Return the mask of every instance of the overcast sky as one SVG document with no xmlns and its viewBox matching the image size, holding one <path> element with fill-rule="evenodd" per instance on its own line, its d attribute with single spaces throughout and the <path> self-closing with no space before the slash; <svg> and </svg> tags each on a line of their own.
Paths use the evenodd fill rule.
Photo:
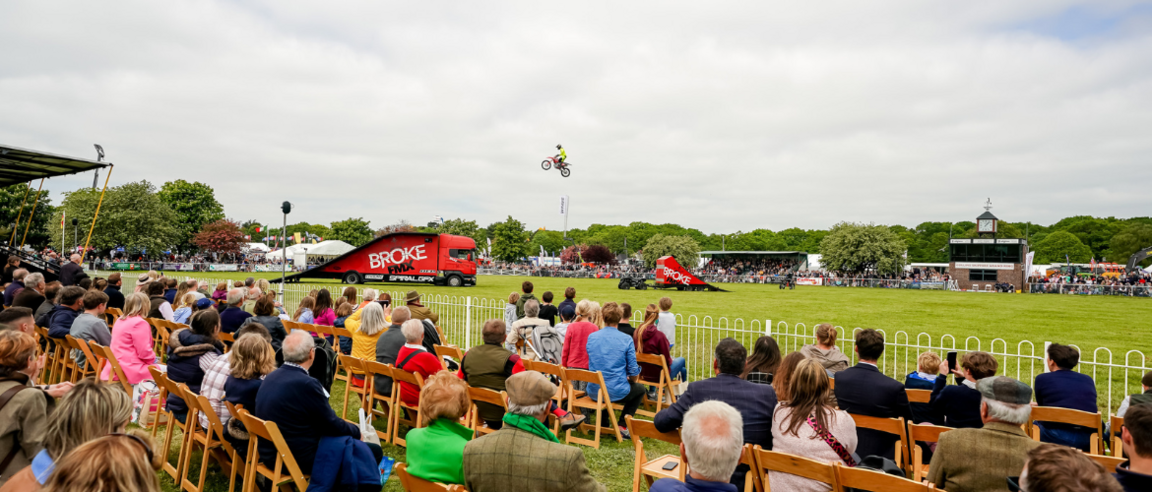
<svg viewBox="0 0 1152 492">
<path fill-rule="evenodd" d="M 422 225 L 435 215 L 473 219 L 484 225 L 511 215 L 533 227 L 562 228 L 557 197 L 571 195 L 570 227 L 643 221 L 679 223 L 711 234 L 761 228 L 826 228 L 841 220 L 911 225 L 930 220 L 973 220 L 989 196 L 1002 220 L 1050 223 L 1069 215 L 1152 216 L 1152 3 L 1100 1 L 846 2 L 519 2 L 185 1 L 51 2 L 4 1 L 0 13 L 0 143 L 92 159 L 97 142 L 116 165 L 111 182 L 198 180 L 212 185 L 229 218 L 280 223 L 278 204 L 287 198 L 298 206 L 288 221 L 326 222 L 361 215 L 377 228 L 403 219 Z M 561 142 L 573 165 L 570 179 L 539 166 Z M 93 182 L 90 174 L 49 180 L 53 198 Z"/>
</svg>

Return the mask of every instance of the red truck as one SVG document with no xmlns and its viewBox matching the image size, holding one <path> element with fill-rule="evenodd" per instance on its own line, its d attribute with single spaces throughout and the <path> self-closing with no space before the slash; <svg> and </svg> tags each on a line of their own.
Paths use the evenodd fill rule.
<svg viewBox="0 0 1152 492">
<path fill-rule="evenodd" d="M 298 282 L 302 279 L 320 278 L 339 279 L 348 284 L 356 284 L 364 282 L 387 282 L 420 283 L 454 286 L 474 286 L 476 282 L 475 241 L 469 237 L 445 234 L 417 233 L 393 233 L 378 238 L 328 262 L 303 272 L 286 277 L 286 282 Z"/>
</svg>

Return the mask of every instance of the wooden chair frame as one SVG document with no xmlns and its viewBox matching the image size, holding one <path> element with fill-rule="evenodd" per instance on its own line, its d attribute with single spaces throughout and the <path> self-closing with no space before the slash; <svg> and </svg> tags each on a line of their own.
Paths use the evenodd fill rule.
<svg viewBox="0 0 1152 492">
<path fill-rule="evenodd" d="M 181 431 L 180 444 L 178 450 L 177 464 L 174 466 L 169 463 L 166 456 L 162 468 L 178 485 L 181 481 L 187 464 L 184 458 L 189 439 L 192 433 L 189 429 L 189 420 L 185 419 L 184 424 L 174 418 L 173 412 L 167 409 L 165 404 L 165 415 L 167 423 L 162 446 L 165 453 L 169 452 L 176 428 Z M 161 379 L 155 381 L 159 384 L 163 384 L 169 394 L 173 393 L 183 395 L 186 387 L 182 388 L 180 384 L 172 382 L 166 375 Z"/>
<path fill-rule="evenodd" d="M 892 418 L 883 418 L 854 414 L 849 413 L 854 420 L 857 429 L 864 428 L 895 435 L 900 438 L 895 444 L 895 461 L 900 468 L 904 470 L 908 470 L 910 453 L 905 422 L 902 417 Z"/>
<path fill-rule="evenodd" d="M 79 362 L 70 356 L 74 369 L 71 380 L 74 383 L 91 376 L 96 373 L 96 367 L 99 362 L 92 355 L 86 341 L 82 339 L 78 339 L 70 335 L 66 335 L 66 341 L 71 350 L 79 350 L 85 357 L 86 361 L 84 367 L 80 367 Z"/>
<path fill-rule="evenodd" d="M 1103 423 L 1099 412 L 1093 413 L 1058 407 L 1036 406 L 1032 408 L 1031 416 L 1025 424 L 1025 431 L 1036 441 L 1040 441 L 1040 428 L 1033 422 L 1051 422 L 1071 424 L 1096 429 L 1090 437 L 1090 454 L 1097 455 L 1103 454 Z"/>
<path fill-rule="evenodd" d="M 423 427 L 419 414 L 419 406 L 411 406 L 402 401 L 400 383 L 404 382 L 416 385 L 421 391 L 423 387 L 423 378 L 420 374 L 408 372 L 394 367 L 392 372 L 393 384 L 393 399 L 395 412 L 391 420 L 392 424 L 391 434 L 393 444 L 406 448 L 406 439 L 400 437 L 400 424 L 404 424 L 412 428 L 419 428 Z M 409 418 L 401 416 L 408 411 Z"/>
<path fill-rule="evenodd" d="M 348 329 L 334 326 L 332 327 L 326 327 L 326 333 L 333 335 L 334 351 L 339 354 L 342 354 L 340 347 L 340 341 L 341 337 L 352 339 L 352 334 Z M 334 376 L 334 380 L 345 381 L 347 384 L 350 380 L 350 376 L 346 368 L 340 362 L 338 357 L 337 366 Z M 343 369 L 344 374 L 340 374 Z"/>
<path fill-rule="evenodd" d="M 209 427 L 206 431 L 209 439 L 204 444 L 207 449 L 202 462 L 202 468 L 200 480 L 201 488 L 205 478 L 204 471 L 207 467 L 209 450 L 225 472 L 229 475 L 229 485 L 228 492 L 234 492 L 237 473 L 243 481 L 244 462 L 238 460 L 238 453 L 227 439 L 225 427 L 206 396 L 200 395 L 195 397 L 200 413 L 204 414 L 209 422 Z"/>
<path fill-rule="evenodd" d="M 646 363 L 659 366 L 661 370 L 657 381 L 650 381 L 639 377 L 637 382 L 646 386 L 655 386 L 657 390 L 657 397 L 655 401 L 649 399 L 646 392 L 642 397 L 641 409 L 636 410 L 638 414 L 654 418 L 658 412 L 676 402 L 676 389 L 681 382 L 672 378 L 667 362 L 663 356 L 653 354 L 637 353 L 636 357 L 637 363 Z M 656 411 L 648 411 L 643 408 L 650 404 L 654 405 Z M 663 398 L 666 393 L 669 398 L 669 402 L 665 403 Z"/>
<path fill-rule="evenodd" d="M 799 456 L 763 449 L 757 444 L 754 448 L 755 467 L 752 471 L 759 475 L 766 491 L 770 491 L 769 471 L 775 471 L 794 475 L 829 484 L 829 489 L 835 491 L 842 491 L 834 464 L 822 462 Z"/>
<path fill-rule="evenodd" d="M 635 420 L 630 416 L 626 416 L 626 422 L 635 453 L 633 472 L 632 491 L 639 492 L 642 477 L 646 482 L 649 489 L 656 478 L 671 478 L 681 481 L 685 480 L 687 464 L 680 455 L 667 454 L 654 459 L 649 459 L 645 451 L 642 438 L 654 439 L 679 446 L 682 440 L 678 429 L 671 432 L 659 432 L 651 421 Z M 668 462 L 676 462 L 678 465 L 675 472 L 664 471 L 662 467 Z"/>
<path fill-rule="evenodd" d="M 196 395 L 186 385 L 180 384 L 181 396 L 188 409 L 185 427 L 186 437 L 181 450 L 181 459 L 184 463 L 181 475 L 177 480 L 182 490 L 189 492 L 201 492 L 204 487 L 210 460 L 212 456 L 211 451 L 220 444 L 214 441 L 211 429 L 200 429 L 199 420 L 200 406 Z M 198 446 L 204 449 L 200 465 L 200 475 L 198 484 L 191 481 L 188 476 L 191 472 L 191 459 L 194 449 Z"/>
<path fill-rule="evenodd" d="M 463 359 L 463 351 L 459 348 L 453 345 L 434 345 L 435 353 L 442 366 L 446 371 L 448 369 L 443 359 L 447 357 L 454 359 L 459 364 L 461 364 Z"/>
<path fill-rule="evenodd" d="M 393 419 L 396 414 L 396 399 L 399 386 L 394 382 L 388 395 L 383 395 L 376 392 L 375 380 L 377 375 L 392 378 L 394 369 L 389 365 L 373 361 L 363 361 L 366 380 L 366 395 L 364 407 L 369 418 L 373 418 L 377 416 L 383 417 L 385 422 L 385 431 L 375 430 L 382 443 L 392 443 L 392 438 Z M 383 409 L 379 411 L 376 407 L 377 402 L 382 403 Z"/>
<path fill-rule="evenodd" d="M 546 375 L 555 377 L 559 382 L 557 392 L 552 400 L 557 406 L 557 408 L 566 408 L 565 402 L 570 396 L 568 380 L 565 369 L 562 366 L 541 361 L 536 361 L 522 360 L 526 370 L 531 370 L 539 372 Z M 551 422 L 551 427 L 555 435 L 560 436 L 560 426 L 559 419 L 555 415 L 550 413 L 548 418 Z M 583 396 L 584 392 L 580 391 L 578 396 Z"/>
<path fill-rule="evenodd" d="M 168 392 L 168 386 L 163 380 L 167 379 L 166 373 L 162 372 L 155 366 L 149 366 L 149 371 L 159 390 L 157 403 L 155 411 L 151 412 L 146 408 L 142 409 L 141 412 L 148 412 L 152 414 L 150 425 L 143 428 L 150 428 L 151 436 L 154 440 L 157 435 L 159 427 L 162 423 L 167 426 L 171 421 L 165 409 Z"/>
<path fill-rule="evenodd" d="M 133 392 L 132 386 L 128 381 L 122 367 L 112 351 L 110 347 L 104 346 L 94 343 L 89 343 L 89 346 L 96 355 L 103 355 L 105 362 L 111 366 L 109 382 L 114 382 L 113 378 L 120 383 L 123 390 L 131 396 Z"/>
<path fill-rule="evenodd" d="M 745 465 L 749 467 L 749 471 L 746 475 L 745 480 L 744 492 L 765 492 L 764 485 L 760 476 L 756 471 L 757 467 L 755 460 L 755 456 L 754 445 L 746 443 L 743 448 L 739 464 Z"/>
<path fill-rule="evenodd" d="M 849 467 L 837 461 L 834 465 L 839 490 L 845 490 L 850 488 L 862 491 L 883 492 L 921 492 L 936 491 L 934 484 L 911 480 L 877 471 L 860 468 Z"/>
<path fill-rule="evenodd" d="M 105 308 L 104 318 L 109 327 L 112 327 L 119 318 L 123 317 L 123 313 L 121 309 L 117 308 L 110 308 Z"/>
<path fill-rule="evenodd" d="M 1103 466 L 1109 474 L 1115 473 L 1117 467 L 1129 460 L 1123 457 L 1109 456 L 1103 455 L 1087 454 L 1087 456 Z"/>
<path fill-rule="evenodd" d="M 337 354 L 337 358 L 343 366 L 348 372 L 349 378 L 346 382 L 342 402 L 340 417 L 345 420 L 350 422 L 357 423 L 347 417 L 348 400 L 351 393 L 356 393 L 359 397 L 360 403 L 363 408 L 369 389 L 369 383 L 365 373 L 363 360 L 341 354 Z M 352 383 L 351 375 L 360 375 L 365 376 L 364 382 L 364 386 L 357 388 Z"/>
<path fill-rule="evenodd" d="M 1113 415 L 1110 418 L 1109 432 L 1112 434 L 1109 437 L 1111 448 L 1111 455 L 1115 457 L 1123 457 L 1123 448 L 1122 444 L 1121 433 L 1124 423 L 1124 418 Z"/>
<path fill-rule="evenodd" d="M 580 430 L 594 435 L 594 439 L 590 440 L 572 436 L 572 429 L 566 431 L 566 442 L 580 444 L 599 449 L 600 445 L 602 430 L 609 427 L 604 427 L 602 419 L 605 410 L 608 414 L 610 431 L 615 435 L 618 442 L 624 441 L 618 425 L 615 410 L 623 406 L 611 403 L 610 397 L 606 388 L 602 373 L 576 369 L 565 369 L 565 374 L 568 379 L 568 389 L 571 395 L 575 393 L 573 382 L 582 382 L 599 385 L 599 400 L 594 400 L 585 394 L 582 398 L 568 398 L 568 411 L 572 412 L 578 409 L 588 409 L 594 411 L 598 422 L 595 425 L 584 423 L 579 426 Z"/>
<path fill-rule="evenodd" d="M 398 462 L 395 466 L 395 474 L 399 479 L 404 490 L 408 492 L 467 492 L 467 489 L 459 485 L 453 484 L 434 483 L 411 475 L 407 470 L 407 464 Z"/>
<path fill-rule="evenodd" d="M 498 392 L 492 389 L 475 387 L 468 387 L 468 393 L 473 402 L 471 409 L 471 418 L 469 422 L 471 429 L 474 431 L 473 438 L 479 437 L 497 431 L 494 429 L 488 428 L 479 414 L 478 408 L 475 404 L 477 401 L 499 406 L 507 413 L 507 394 L 504 390 Z"/>
<path fill-rule="evenodd" d="M 918 481 L 924 479 L 928 473 L 928 463 L 924 463 L 924 452 L 917 443 L 922 442 L 934 443 L 938 441 L 941 434 L 954 429 L 950 427 L 940 426 L 928 424 L 917 424 L 913 422 L 907 422 L 908 442 L 911 449 L 912 459 L 907 469 L 910 473 L 911 478 Z"/>
<path fill-rule="evenodd" d="M 48 339 L 53 349 L 53 361 L 51 369 L 51 384 L 53 384 L 67 381 L 71 381 L 71 374 L 75 372 L 76 366 L 74 359 L 72 359 L 68 342 L 66 339 L 50 337 L 49 335 Z"/>
<path fill-rule="evenodd" d="M 931 395 L 932 390 L 922 389 L 906 389 L 907 396 L 910 403 L 930 403 Z"/>
<path fill-rule="evenodd" d="M 37 384 L 49 385 L 53 375 L 52 370 L 56 362 L 54 350 L 50 350 L 51 346 L 48 343 L 48 331 L 46 327 L 34 326 L 33 332 L 38 348 L 42 342 L 45 348 L 44 352 L 45 358 L 45 367 L 48 370 L 41 370 L 37 378 Z"/>
<path fill-rule="evenodd" d="M 236 416 L 245 426 L 250 435 L 245 470 L 245 475 L 242 492 L 255 492 L 256 488 L 255 480 L 257 473 L 272 481 L 272 487 L 283 489 L 282 485 L 293 483 L 297 488 L 299 492 L 306 492 L 310 477 L 303 474 L 286 443 L 275 422 L 261 420 L 252 416 L 247 410 L 240 408 Z M 261 437 L 274 445 L 276 452 L 276 459 L 273 467 L 269 468 L 260 461 L 258 446 L 258 441 Z"/>
</svg>

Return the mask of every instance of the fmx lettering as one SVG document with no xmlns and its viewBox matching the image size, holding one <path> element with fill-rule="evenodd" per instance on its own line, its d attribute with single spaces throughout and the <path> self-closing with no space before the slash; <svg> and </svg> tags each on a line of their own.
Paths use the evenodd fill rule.
<svg viewBox="0 0 1152 492">
<path fill-rule="evenodd" d="M 413 270 L 413 261 L 406 261 L 408 262 L 388 266 L 388 274 L 395 274 L 407 272 Z"/>
<path fill-rule="evenodd" d="M 396 265 L 401 263 L 427 259 L 424 243 L 410 247 L 400 247 L 387 251 L 369 254 L 368 256 L 371 269 L 378 269 L 383 268 L 389 265 Z"/>
</svg>

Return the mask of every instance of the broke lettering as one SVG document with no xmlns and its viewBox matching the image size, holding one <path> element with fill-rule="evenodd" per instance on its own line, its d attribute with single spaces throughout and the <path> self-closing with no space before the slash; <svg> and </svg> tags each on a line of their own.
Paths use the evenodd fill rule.
<svg viewBox="0 0 1152 492">
<path fill-rule="evenodd" d="M 410 269 L 413 261 L 423 260 L 427 258 L 425 251 L 425 245 L 421 244 L 406 248 L 402 247 L 396 248 L 389 251 L 369 254 L 368 256 L 371 269 L 379 269 L 391 265 L 399 265 L 408 261 L 409 268 L 403 271 Z"/>
</svg>

